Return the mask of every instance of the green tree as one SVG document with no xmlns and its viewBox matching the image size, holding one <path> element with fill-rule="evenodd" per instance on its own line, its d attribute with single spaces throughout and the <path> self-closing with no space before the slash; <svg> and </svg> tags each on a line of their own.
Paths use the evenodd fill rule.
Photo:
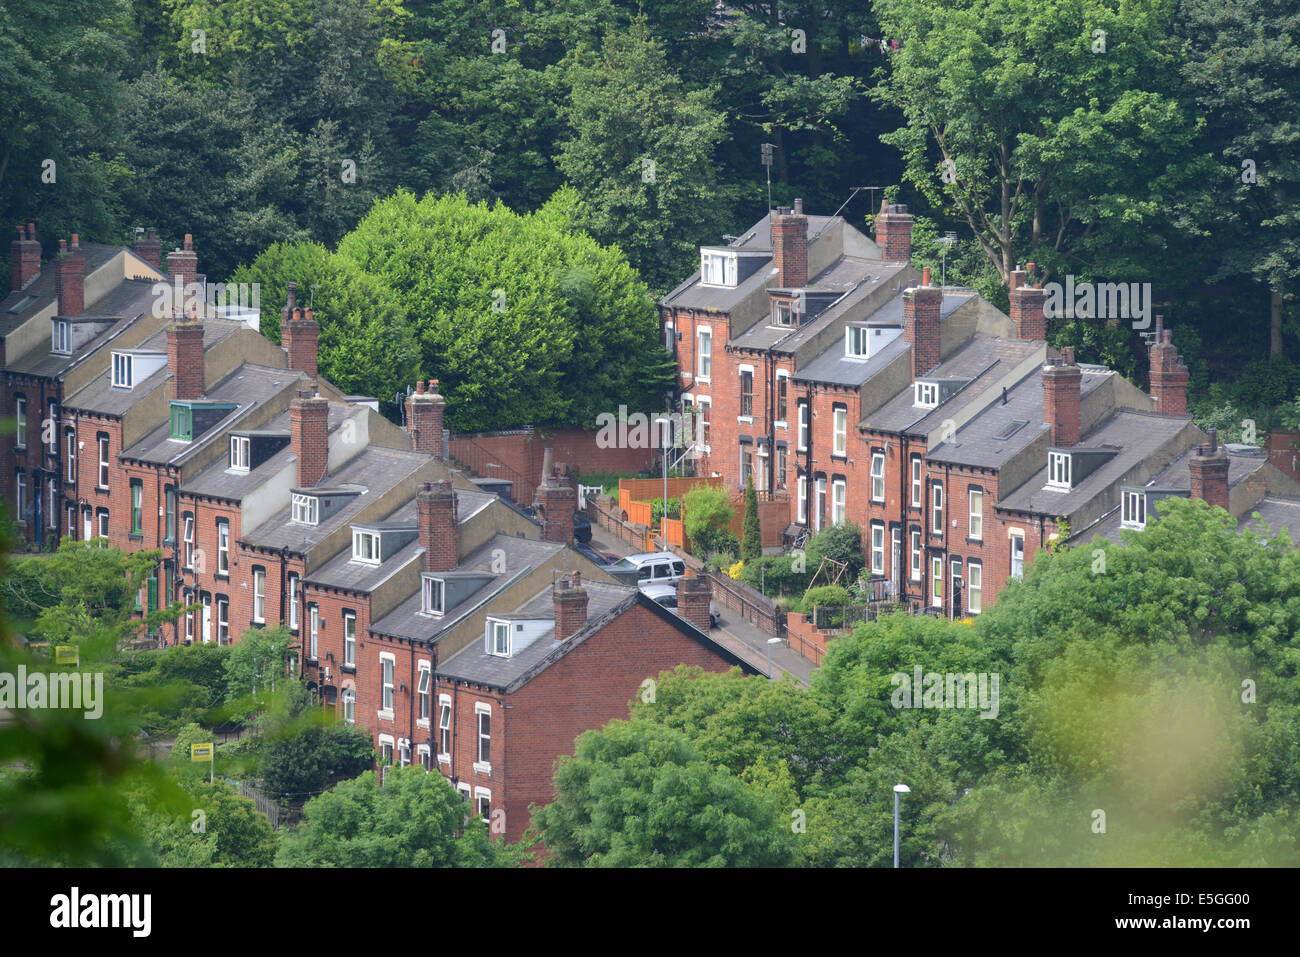
<svg viewBox="0 0 1300 957">
<path fill-rule="evenodd" d="M 741 552 L 740 558 L 747 563 L 759 559 L 762 555 L 762 538 L 759 518 L 757 494 L 751 477 L 746 484 L 742 525 Z"/>
<path fill-rule="evenodd" d="M 615 720 L 599 731 L 586 731 L 577 739 L 575 756 L 561 756 L 555 772 L 556 801 L 534 812 L 532 825 L 560 865 L 616 867 L 638 866 L 667 867 L 694 866 L 731 867 L 788 865 L 794 861 L 795 844 L 786 813 L 763 788 L 749 784 L 711 765 L 681 732 L 660 725 Z"/>
<path fill-rule="evenodd" d="M 574 135 L 560 144 L 556 163 L 581 194 L 578 222 L 604 244 L 617 244 L 654 290 L 667 291 L 693 270 L 701 242 L 719 242 L 718 223 L 725 221 L 730 191 L 720 180 L 714 155 L 725 134 L 726 111 L 719 105 L 716 88 L 686 89 L 668 64 L 663 47 L 652 37 L 644 19 L 638 19 L 628 31 L 610 29 L 597 55 L 583 46 L 574 52 L 569 70 L 570 96 L 563 115 Z"/>
<path fill-rule="evenodd" d="M 294 683 L 294 679 L 287 676 L 289 656 L 297 640 L 286 626 L 249 629 L 240 641 L 233 646 L 225 662 L 227 700 L 233 702 L 250 700 L 252 706 L 259 709 L 265 706 L 268 694 L 279 686 Z"/>
<path fill-rule="evenodd" d="M 862 529 L 856 523 L 847 522 L 829 526 L 812 537 L 806 547 L 806 563 L 809 576 L 815 576 L 818 584 L 838 583 L 846 586 L 856 581 L 861 574 L 865 566 L 862 544 Z M 843 569 L 829 564 L 822 566 L 823 558 L 838 563 Z"/>
<path fill-rule="evenodd" d="M 728 530 L 734 514 L 727 491 L 719 486 L 702 486 L 691 488 L 682 498 L 683 520 L 684 528 L 696 555 L 707 555 L 723 546 L 729 539 L 734 545 L 735 539 Z"/>
<path fill-rule="evenodd" d="M 445 778 L 416 766 L 388 770 L 382 789 L 373 770 L 343 783 L 306 803 L 303 823 L 282 835 L 276 861 L 281 867 L 490 867 L 502 862 L 501 852 L 490 838 L 485 824 L 473 816 L 459 794 Z"/>
</svg>

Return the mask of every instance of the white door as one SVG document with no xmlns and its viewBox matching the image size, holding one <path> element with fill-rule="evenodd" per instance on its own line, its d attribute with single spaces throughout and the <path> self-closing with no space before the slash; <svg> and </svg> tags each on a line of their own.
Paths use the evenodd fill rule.
<svg viewBox="0 0 1300 957">
<path fill-rule="evenodd" d="M 816 479 L 816 489 L 814 523 L 814 529 L 819 532 L 822 528 L 823 514 L 825 507 L 826 483 L 825 477 Z"/>
<path fill-rule="evenodd" d="M 208 644 L 211 640 L 211 596 L 205 595 L 202 599 L 202 641 Z"/>
<path fill-rule="evenodd" d="M 91 541 L 93 537 L 92 530 L 92 512 L 88 509 L 83 509 L 82 513 L 83 519 L 83 541 Z"/>
<path fill-rule="evenodd" d="M 892 528 L 891 561 L 891 579 L 894 596 L 901 594 L 902 576 L 901 535 L 901 528 Z"/>
</svg>

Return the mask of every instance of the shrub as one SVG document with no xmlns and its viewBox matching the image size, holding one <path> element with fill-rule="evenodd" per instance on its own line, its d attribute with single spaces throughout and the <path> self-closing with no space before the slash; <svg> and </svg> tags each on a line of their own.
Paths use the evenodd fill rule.
<svg viewBox="0 0 1300 957">
<path fill-rule="evenodd" d="M 850 522 L 825 528 L 810 540 L 806 549 L 808 570 L 810 575 L 815 574 L 824 557 L 847 564 L 847 571 L 840 577 L 840 581 L 852 582 L 858 578 L 865 566 L 862 544 L 862 529 L 855 523 Z"/>
<path fill-rule="evenodd" d="M 823 585 L 811 589 L 803 599 L 802 603 L 805 608 L 810 609 L 817 606 L 842 606 L 850 603 L 851 597 L 848 589 L 839 585 Z"/>
<path fill-rule="evenodd" d="M 761 530 L 758 511 L 758 501 L 752 478 L 747 481 L 744 497 L 744 510 L 742 526 L 741 554 L 743 559 L 747 561 L 752 561 L 762 557 Z"/>
</svg>

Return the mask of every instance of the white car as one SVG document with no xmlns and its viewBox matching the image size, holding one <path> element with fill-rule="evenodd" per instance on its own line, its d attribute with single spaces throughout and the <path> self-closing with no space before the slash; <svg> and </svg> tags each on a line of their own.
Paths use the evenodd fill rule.
<svg viewBox="0 0 1300 957">
<path fill-rule="evenodd" d="M 677 614 L 677 594 L 676 587 L 672 585 L 650 583 L 639 586 L 642 593 L 652 600 Z M 716 627 L 719 620 L 717 609 L 711 600 L 709 608 L 710 627 Z"/>
<path fill-rule="evenodd" d="M 606 567 L 607 571 L 619 578 L 638 585 L 655 584 L 670 584 L 685 576 L 686 568 L 683 559 L 670 552 L 644 553 L 629 555 Z"/>
</svg>

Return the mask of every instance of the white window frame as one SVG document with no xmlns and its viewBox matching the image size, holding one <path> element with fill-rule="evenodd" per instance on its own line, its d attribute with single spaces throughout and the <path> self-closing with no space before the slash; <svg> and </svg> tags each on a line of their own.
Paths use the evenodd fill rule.
<svg viewBox="0 0 1300 957">
<path fill-rule="evenodd" d="M 386 779 L 386 770 L 392 767 L 396 753 L 396 741 L 392 735 L 380 734 L 377 736 L 379 756 L 379 762 L 382 774 Z"/>
<path fill-rule="evenodd" d="M 885 572 L 885 528 L 882 523 L 872 522 L 870 528 L 870 557 L 872 574 L 883 576 Z"/>
<path fill-rule="evenodd" d="M 341 691 L 340 697 L 341 701 L 342 715 L 344 723 L 350 725 L 355 725 L 355 710 L 356 694 L 355 689 L 350 688 L 346 688 Z"/>
<path fill-rule="evenodd" d="M 712 352 L 711 348 L 712 334 L 711 328 L 698 328 L 696 337 L 697 343 L 696 381 L 700 382 L 711 383 L 711 364 Z"/>
<path fill-rule="evenodd" d="M 77 434 L 75 428 L 67 428 L 65 431 L 67 450 L 67 481 L 70 485 L 76 483 Z"/>
<path fill-rule="evenodd" d="M 1067 491 L 1071 489 L 1071 457 L 1069 453 L 1064 452 L 1048 451 L 1048 473 L 1047 488 Z"/>
<path fill-rule="evenodd" d="M 910 580 L 917 582 L 922 580 L 923 567 L 922 554 L 922 535 L 921 531 L 914 529 L 909 532 L 910 546 Z"/>
<path fill-rule="evenodd" d="M 431 771 L 433 767 L 431 747 L 427 744 L 416 744 L 416 755 L 417 763 L 427 771 Z"/>
<path fill-rule="evenodd" d="M 229 599 L 220 598 L 216 600 L 217 612 L 217 639 L 218 645 L 223 645 L 227 643 L 229 639 Z"/>
<path fill-rule="evenodd" d="M 216 522 L 217 533 L 217 551 L 218 557 L 217 574 L 224 575 L 229 575 L 229 521 L 223 519 Z"/>
<path fill-rule="evenodd" d="M 318 660 L 319 607 L 317 603 L 313 602 L 308 604 L 309 634 L 309 657 L 313 660 Z"/>
<path fill-rule="evenodd" d="M 109 437 L 101 436 L 97 438 L 98 460 L 98 488 L 109 489 Z"/>
<path fill-rule="evenodd" d="M 833 455 L 847 458 L 847 431 L 848 427 L 847 414 L 847 408 L 836 406 L 833 410 Z"/>
<path fill-rule="evenodd" d="M 110 513 L 107 508 L 101 508 L 96 511 L 98 538 L 105 539 L 109 539 Z"/>
<path fill-rule="evenodd" d="M 701 285 L 734 288 L 737 284 L 737 262 L 736 257 L 713 251 L 701 251 Z"/>
<path fill-rule="evenodd" d="M 984 495 L 983 490 L 971 488 L 969 492 L 969 504 L 968 537 L 975 540 L 982 540 L 983 536 L 983 501 Z"/>
<path fill-rule="evenodd" d="M 15 398 L 16 422 L 15 448 L 26 448 L 27 420 L 27 401 L 26 397 L 19 397 Z"/>
<path fill-rule="evenodd" d="M 353 545 L 352 560 L 358 562 L 376 566 L 382 564 L 381 551 L 381 534 L 365 530 L 353 529 Z"/>
<path fill-rule="evenodd" d="M 831 509 L 831 525 L 842 525 L 847 519 L 846 481 L 842 479 L 832 479 Z"/>
<path fill-rule="evenodd" d="M 490 618 L 487 622 L 489 632 L 487 638 L 487 653 L 493 656 L 511 658 L 512 635 L 510 622 Z M 505 649 L 503 652 L 498 638 L 503 630 L 505 634 Z"/>
<path fill-rule="evenodd" d="M 253 570 L 253 621 L 257 623 L 264 623 L 266 612 L 265 587 L 266 581 L 266 573 L 264 569 L 258 568 Z"/>
<path fill-rule="evenodd" d="M 318 524 L 319 516 L 319 501 L 317 497 L 293 492 L 291 503 L 291 520 L 295 523 L 314 526 Z"/>
<path fill-rule="evenodd" d="M 439 705 L 439 726 L 438 751 L 437 758 L 440 764 L 450 762 L 452 715 L 452 704 L 450 696 L 440 694 L 438 699 Z"/>
<path fill-rule="evenodd" d="M 813 515 L 815 531 L 821 531 L 825 517 L 826 483 L 826 477 L 819 477 L 814 479 L 813 492 L 814 496 Z"/>
<path fill-rule="evenodd" d="M 852 359 L 869 359 L 869 339 L 870 331 L 867 327 L 853 326 L 846 326 L 845 357 Z M 855 349 L 855 344 L 861 347 Z"/>
<path fill-rule="evenodd" d="M 754 370 L 752 366 L 743 365 L 738 368 L 738 373 L 740 382 L 739 387 L 740 412 L 738 418 L 739 422 L 752 423 L 753 419 L 754 391 Z M 748 376 L 749 411 L 745 412 L 746 382 Z"/>
<path fill-rule="evenodd" d="M 195 611 L 189 611 L 184 614 L 185 630 L 185 637 L 188 642 L 193 642 L 195 630 Z M 185 605 L 193 604 L 193 598 L 189 590 L 186 590 L 184 596 Z"/>
<path fill-rule="evenodd" d="M 67 355 L 71 353 L 70 334 L 70 324 L 65 320 L 52 320 L 51 351 L 56 354 Z"/>
<path fill-rule="evenodd" d="M 193 569 L 193 562 L 195 547 L 195 518 L 191 513 L 182 516 L 183 528 L 183 541 L 185 553 L 185 568 Z"/>
<path fill-rule="evenodd" d="M 938 407 L 939 388 L 937 383 L 919 381 L 914 384 L 914 406 L 920 408 L 933 409 Z"/>
<path fill-rule="evenodd" d="M 800 473 L 797 480 L 798 504 L 798 521 L 802 523 L 806 524 L 808 520 L 807 504 L 808 498 L 808 479 L 807 475 Z"/>
<path fill-rule="evenodd" d="M 445 610 L 445 580 L 424 576 L 422 580 L 421 590 L 422 600 L 422 614 L 434 616 L 441 616 Z"/>
<path fill-rule="evenodd" d="M 944 488 L 941 481 L 933 481 L 932 486 L 932 499 L 931 532 L 935 534 L 942 534 L 944 530 Z"/>
<path fill-rule="evenodd" d="M 299 630 L 299 596 L 298 592 L 300 577 L 295 572 L 287 575 L 287 582 L 289 605 L 289 627 L 293 630 Z"/>
<path fill-rule="evenodd" d="M 1024 546 L 1025 538 L 1023 533 L 1012 532 L 1009 536 L 1010 540 L 1010 578 L 1018 580 L 1023 579 L 1024 567 Z"/>
<path fill-rule="evenodd" d="M 967 564 L 967 612 L 972 615 L 982 614 L 982 563 L 976 560 L 970 560 Z"/>
<path fill-rule="evenodd" d="M 426 728 L 430 727 L 433 704 L 433 687 L 431 661 L 427 660 L 417 660 L 417 682 L 416 695 L 417 699 L 416 718 L 417 727 Z"/>
<path fill-rule="evenodd" d="M 133 389 L 133 357 L 127 353 L 112 352 L 112 388 L 118 388 Z"/>
<path fill-rule="evenodd" d="M 250 469 L 251 455 L 251 438 L 247 436 L 230 436 L 230 449 L 229 468 L 234 471 L 247 473 Z"/>
<path fill-rule="evenodd" d="M 491 793 L 489 789 L 476 786 L 474 790 L 474 810 L 484 824 L 490 824 L 491 808 Z M 484 814 L 483 802 L 487 802 L 487 813 Z"/>
<path fill-rule="evenodd" d="M 56 400 L 51 398 L 47 403 L 47 421 L 49 429 L 49 439 L 46 447 L 50 455 L 57 455 L 58 447 L 58 404 Z"/>
<path fill-rule="evenodd" d="M 77 510 L 74 504 L 68 503 L 65 510 L 67 515 L 67 534 L 70 539 L 75 539 L 76 535 Z"/>
<path fill-rule="evenodd" d="M 1145 528 L 1147 515 L 1145 491 L 1122 491 L 1122 528 L 1141 530 Z"/>
<path fill-rule="evenodd" d="M 475 771 L 491 773 L 491 735 L 492 711 L 491 706 L 478 701 L 475 705 L 476 727 L 476 740 L 475 761 L 473 765 Z M 486 716 L 488 723 L 488 732 L 484 735 L 483 728 L 483 720 Z M 483 760 L 482 758 L 485 748 L 488 755 L 488 760 Z"/>
<path fill-rule="evenodd" d="M 931 556 L 931 607 L 943 608 L 943 593 L 944 577 L 943 560 L 941 556 Z"/>
<path fill-rule="evenodd" d="M 789 384 L 790 376 L 788 370 L 778 369 L 775 374 L 776 384 L 776 395 L 774 405 L 776 415 L 775 428 L 787 429 L 787 421 L 790 391 Z M 780 414 L 781 395 L 784 388 L 786 406 L 785 415 Z"/>
<path fill-rule="evenodd" d="M 343 615 L 343 666 L 355 667 L 356 657 L 356 634 L 357 614 L 352 611 L 345 611 Z"/>
<path fill-rule="evenodd" d="M 911 506 L 918 508 L 923 507 L 923 495 L 924 485 L 923 462 L 922 455 L 913 455 L 911 459 Z"/>
<path fill-rule="evenodd" d="M 394 719 L 396 679 L 395 673 L 396 667 L 395 654 L 382 651 L 379 655 L 381 675 L 381 707 L 378 713 L 378 717 L 390 721 Z"/>
<path fill-rule="evenodd" d="M 47 482 L 47 525 L 50 530 L 57 531 L 58 527 L 56 500 L 56 479 L 50 478 Z"/>
<path fill-rule="evenodd" d="M 26 508 L 27 487 L 26 474 L 22 469 L 18 469 L 15 474 L 15 489 L 16 517 L 19 522 L 26 522 L 25 514 Z"/>
<path fill-rule="evenodd" d="M 871 498 L 873 502 L 880 503 L 885 502 L 885 455 L 882 451 L 872 453 L 871 472 Z"/>
<path fill-rule="evenodd" d="M 807 400 L 796 400 L 797 430 L 797 451 L 807 451 L 810 426 L 810 406 Z"/>
</svg>

